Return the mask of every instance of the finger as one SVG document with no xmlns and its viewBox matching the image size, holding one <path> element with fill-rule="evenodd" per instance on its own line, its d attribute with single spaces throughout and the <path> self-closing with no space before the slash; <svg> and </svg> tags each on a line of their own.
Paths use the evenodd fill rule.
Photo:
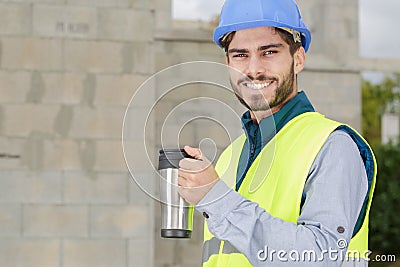
<svg viewBox="0 0 400 267">
<path fill-rule="evenodd" d="M 179 177 L 178 180 L 178 186 L 181 188 L 189 189 L 194 187 L 194 183 L 189 179 L 188 179 L 185 177 Z"/>
<path fill-rule="evenodd" d="M 186 187 L 187 185 L 187 179 L 183 176 L 178 176 L 178 186 Z"/>
<path fill-rule="evenodd" d="M 205 156 L 203 152 L 198 148 L 194 148 L 189 146 L 185 146 L 184 148 L 187 153 L 194 158 L 199 161 L 203 161 L 209 163 L 211 162 L 205 157 Z"/>
<path fill-rule="evenodd" d="M 200 159 L 202 157 L 202 153 L 200 149 L 198 148 L 194 148 L 187 145 L 184 148 L 184 149 L 188 154 L 196 159 Z"/>
<path fill-rule="evenodd" d="M 179 180 L 181 178 L 186 180 L 186 181 L 191 179 L 191 174 L 192 176 L 193 171 L 191 171 L 185 170 L 181 168 L 179 169 L 178 170 L 178 176 Z"/>
<path fill-rule="evenodd" d="M 200 162 L 198 160 L 189 158 L 185 158 L 181 160 L 180 159 L 179 166 L 180 168 L 185 171 L 195 171 L 201 169 L 201 165 L 199 164 Z"/>
</svg>

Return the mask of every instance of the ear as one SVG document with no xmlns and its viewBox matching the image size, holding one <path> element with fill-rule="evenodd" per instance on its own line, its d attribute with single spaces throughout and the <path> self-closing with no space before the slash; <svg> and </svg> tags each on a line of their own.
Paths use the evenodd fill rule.
<svg viewBox="0 0 400 267">
<path fill-rule="evenodd" d="M 225 61 L 226 65 L 229 65 L 230 61 L 229 60 L 229 56 L 226 52 Z"/>
<path fill-rule="evenodd" d="M 300 73 L 303 69 L 305 65 L 306 55 L 304 48 L 301 46 L 295 53 L 293 56 L 294 60 L 294 70 L 295 74 L 296 74 Z"/>
</svg>

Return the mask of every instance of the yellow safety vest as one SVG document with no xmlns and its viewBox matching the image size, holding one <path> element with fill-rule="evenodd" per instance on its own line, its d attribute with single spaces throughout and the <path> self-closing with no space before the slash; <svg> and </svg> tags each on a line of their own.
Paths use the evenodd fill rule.
<svg viewBox="0 0 400 267">
<path fill-rule="evenodd" d="M 328 119 L 316 112 L 307 112 L 296 117 L 287 123 L 261 151 L 249 169 L 238 191 L 242 195 L 252 201 L 257 203 L 274 217 L 296 224 L 300 213 L 301 200 L 307 176 L 317 155 L 331 133 L 343 124 Z M 232 247 L 230 243 L 219 240 L 210 233 L 205 222 L 203 261 L 203 266 L 234 267 L 252 266 L 245 256 Z M 243 134 L 231 144 L 221 155 L 216 166 L 216 170 L 220 177 L 229 185 L 234 188 L 236 180 L 236 175 L 239 158 L 246 138 Z M 349 127 L 366 145 L 370 150 L 372 157 L 373 171 L 366 214 L 361 228 L 351 240 L 348 246 L 348 251 L 356 251 L 360 252 L 347 256 L 367 258 L 365 253 L 368 249 L 368 219 L 376 176 L 376 162 L 371 150 L 366 141 L 354 130 Z"/>
</svg>

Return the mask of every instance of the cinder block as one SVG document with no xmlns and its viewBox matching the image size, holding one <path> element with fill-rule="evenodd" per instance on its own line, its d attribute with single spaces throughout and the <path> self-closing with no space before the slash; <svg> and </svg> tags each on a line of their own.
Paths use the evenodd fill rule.
<svg viewBox="0 0 400 267">
<path fill-rule="evenodd" d="M 166 10 L 157 9 L 157 11 L 155 14 L 155 20 L 156 26 L 155 28 L 160 30 L 171 29 L 172 27 L 172 22 L 171 11 L 170 9 Z M 169 1 L 164 1 L 160 0 L 163 2 L 171 2 Z"/>
<path fill-rule="evenodd" d="M 152 0 L 157 8 L 157 9 L 170 12 L 172 7 L 172 1 L 158 0 Z M 143 0 L 133 0 L 136 1 L 145 1 Z"/>
<path fill-rule="evenodd" d="M 81 170 L 82 168 L 80 158 L 80 145 L 78 141 L 70 140 L 59 140 L 44 140 L 43 145 L 44 145 L 43 152 L 43 170 L 58 170 L 62 171 L 77 170 Z"/>
<path fill-rule="evenodd" d="M 4 238 L 5 237 L 17 237 L 21 236 L 21 205 L 17 204 L 1 204 L 0 207 L 0 236 Z"/>
<path fill-rule="evenodd" d="M 234 133 L 229 133 L 227 129 L 222 127 L 225 125 L 220 125 L 215 122 L 211 120 L 198 120 L 192 122 L 194 123 L 189 123 L 188 126 L 189 128 L 193 128 L 195 135 L 192 140 L 197 145 L 204 145 L 204 149 L 212 149 L 214 145 L 225 146 L 229 145 L 233 141 L 233 137 Z M 240 127 L 239 122 L 235 124 Z M 228 123 L 228 120 L 223 123 Z M 209 156 L 206 152 L 207 157 Z M 211 141 L 206 139 L 211 139 Z"/>
<path fill-rule="evenodd" d="M 182 42 L 176 41 L 170 43 L 171 56 L 174 56 L 171 54 L 177 54 L 181 56 L 184 55 L 184 56 L 188 56 L 193 55 L 200 56 L 199 51 L 200 53 L 200 46 L 201 44 L 197 42 Z M 215 49 L 218 49 L 218 47 L 215 47 Z"/>
<path fill-rule="evenodd" d="M 123 126 L 123 134 L 124 142 L 138 142 L 142 141 L 143 143 L 142 147 L 147 147 L 155 142 L 156 134 L 155 130 L 156 120 L 157 113 L 153 112 L 150 107 L 136 107 L 136 105 L 131 104 L 129 110 L 128 108 L 124 118 L 125 122 Z"/>
<path fill-rule="evenodd" d="M 345 118 L 347 119 L 342 121 L 345 123 L 346 123 L 356 130 L 360 133 L 362 133 L 362 123 L 360 119 L 361 113 L 357 113 L 359 114 L 355 114 L 353 117 L 347 118 Z"/>
<path fill-rule="evenodd" d="M 179 251 L 180 258 L 180 264 L 183 266 L 197 266 L 201 265 L 202 259 L 202 254 L 203 236 L 199 239 L 196 238 L 198 233 L 203 233 L 203 228 L 197 227 L 193 229 L 194 232 L 191 239 L 187 240 L 183 240 L 183 242 L 177 242 L 176 251 Z M 192 255 L 189 257 L 185 257 L 185 255 Z M 199 225 L 193 225 L 195 226 L 193 227 L 197 226 Z"/>
<path fill-rule="evenodd" d="M 354 128 L 359 131 L 361 130 L 361 110 L 360 106 L 352 104 L 353 103 L 346 103 L 342 104 L 331 104 L 329 105 L 327 104 L 320 108 L 326 110 L 327 117 L 340 122 L 348 124 Z"/>
<path fill-rule="evenodd" d="M 63 256 L 64 260 L 63 265 L 65 267 L 86 267 L 90 266 L 103 267 L 126 267 L 127 261 L 127 252 L 125 240 L 109 240 L 97 239 L 95 240 L 69 240 L 63 241 Z"/>
<path fill-rule="evenodd" d="M 148 239 L 139 239 L 129 240 L 128 247 L 128 257 L 129 261 L 128 265 L 129 267 L 144 266 L 154 266 L 154 255 L 153 257 L 154 252 L 153 243 L 151 238 L 146 238 Z"/>
<path fill-rule="evenodd" d="M 145 144 L 141 141 L 133 141 L 131 142 L 124 142 L 124 156 L 133 175 L 140 175 L 144 173 L 148 173 L 149 174 L 154 173 L 157 169 L 158 152 L 158 148 L 156 148 L 154 143 L 149 143 Z M 118 149 L 118 145 L 112 143 L 108 144 L 104 143 L 104 150 L 109 146 L 115 146 L 116 152 Z"/>
<path fill-rule="evenodd" d="M 181 266 L 190 267 L 201 266 L 202 258 L 201 259 L 202 247 L 202 241 L 196 240 L 192 238 L 187 240 L 165 239 L 160 237 L 159 229 L 156 234 L 155 243 L 155 247 L 154 251 L 155 253 L 155 266 L 160 267 L 167 265 L 168 266 Z M 197 229 L 200 230 L 202 233 L 202 229 Z"/>
<path fill-rule="evenodd" d="M 2 171 L 0 178 L 0 203 L 60 203 L 62 199 L 62 192 L 61 173 L 57 172 L 43 172 L 15 171 Z"/>
<path fill-rule="evenodd" d="M 70 136 L 76 138 L 88 138 L 92 139 L 107 138 L 120 138 L 122 130 L 122 124 L 125 111 L 124 107 L 118 108 L 81 108 L 76 107 L 73 111 L 73 120 L 71 124 Z"/>
<path fill-rule="evenodd" d="M 326 25 L 335 25 L 335 27 L 329 27 L 330 33 L 338 37 L 334 39 L 334 45 L 342 45 L 351 48 L 349 51 L 345 49 L 342 53 L 338 53 L 338 57 L 339 56 L 345 59 L 355 50 L 358 51 L 359 47 L 358 46 L 358 5 L 352 5 L 347 3 L 343 4 L 331 2 L 335 4 L 325 8 L 329 9 L 329 11 L 324 18 L 326 22 L 325 26 Z M 336 15 L 340 13 L 340 16 Z M 341 40 L 340 42 L 336 40 Z"/>
<path fill-rule="evenodd" d="M 91 206 L 90 231 L 90 235 L 95 238 L 102 237 L 125 238 L 148 237 L 153 230 L 151 227 L 150 220 L 153 214 L 149 214 L 149 210 L 147 206 L 124 206 L 126 205 L 118 206 L 105 206 Z"/>
<path fill-rule="evenodd" d="M 64 4 L 66 0 L 11 0 L 14 2 L 22 2 L 26 3 L 43 4 L 41 3 L 46 4 Z"/>
<path fill-rule="evenodd" d="M 61 257 L 60 245 L 60 241 L 56 240 L 48 239 L 43 240 L 21 239 L 7 239 L 5 238 L 0 240 L 0 261 L 2 266 L 13 267 L 27 266 L 32 267 L 52 267 L 59 266 L 60 261 Z"/>
<path fill-rule="evenodd" d="M 33 237 L 86 237 L 88 234 L 88 207 L 79 206 L 44 205 L 28 205 L 23 207 L 23 232 L 24 236 Z"/>
<path fill-rule="evenodd" d="M 143 74 L 151 75 L 154 74 L 155 65 L 154 64 L 155 60 L 154 59 L 154 48 L 152 43 L 146 42 L 133 42 L 131 48 L 125 50 L 128 51 L 131 49 L 132 55 L 131 54 L 132 64 L 132 71 L 136 73 Z M 130 56 L 128 52 L 125 56 L 127 57 Z M 128 60 L 129 58 L 125 59 Z"/>
<path fill-rule="evenodd" d="M 80 7 L 56 5 L 35 5 L 33 11 L 33 30 L 35 35 L 47 37 L 62 37 L 85 38 L 95 38 L 97 33 L 97 13 L 95 7 Z"/>
<path fill-rule="evenodd" d="M 31 74 L 28 72 L 18 71 L 16 72 L 0 71 L 0 95 L 2 96 L 0 99 L 0 103 L 21 103 L 25 101 L 27 92 L 29 91 L 31 79 Z"/>
<path fill-rule="evenodd" d="M 42 170 L 43 166 L 43 141 L 45 134 L 34 132 L 27 138 L 26 143 L 24 149 L 24 156 L 22 159 L 23 166 L 25 166 L 31 170 L 39 171 Z"/>
<path fill-rule="evenodd" d="M 114 173 L 104 173 L 90 174 L 82 172 L 66 172 L 64 175 L 64 201 L 67 203 L 77 203 L 84 204 L 82 203 L 97 204 L 120 204 L 127 203 L 128 197 L 128 175 L 125 173 L 118 174 Z"/>
<path fill-rule="evenodd" d="M 157 127 L 161 127 L 170 113 L 174 110 L 177 105 L 177 103 L 171 99 L 168 98 L 168 96 L 165 96 L 161 98 L 160 101 L 156 102 L 156 104 L 153 109 L 152 112 L 154 112 L 157 114 L 156 119 L 156 121 Z"/>
<path fill-rule="evenodd" d="M 199 45 L 199 53 L 202 55 L 209 55 L 213 56 L 214 60 L 212 61 L 216 62 L 220 62 L 222 64 L 226 63 L 225 62 L 225 55 L 224 51 L 220 48 L 214 43 L 212 41 L 212 36 L 210 32 L 210 42 L 206 43 L 207 42 L 201 43 Z"/>
<path fill-rule="evenodd" d="M 99 9 L 99 38 L 104 39 L 132 41 L 149 41 L 153 40 L 154 25 L 154 13 L 149 10 L 116 9 Z"/>
<path fill-rule="evenodd" d="M 202 214 L 198 212 L 194 212 L 194 219 L 192 236 L 190 242 L 191 245 L 194 245 L 200 247 L 198 248 L 202 248 L 204 237 L 203 228 L 204 230 L 204 218 Z M 200 249 L 200 253 L 202 250 L 203 249 Z M 195 254 L 199 255 L 198 252 Z"/>
<path fill-rule="evenodd" d="M 307 88 L 306 92 L 312 102 L 318 105 L 328 103 L 341 103 L 346 102 L 353 103 L 361 101 L 360 88 L 360 79 L 358 74 L 348 74 L 344 73 L 336 74 L 329 73 L 311 72 L 306 71 L 300 74 L 299 79 L 299 83 L 301 83 L 301 87 Z M 318 75 L 318 79 L 314 78 Z"/>
<path fill-rule="evenodd" d="M 33 71 L 32 76 L 31 83 L 31 87 L 26 97 L 26 102 L 31 103 L 40 103 L 42 98 L 43 92 L 43 83 L 41 74 L 37 71 Z"/>
<path fill-rule="evenodd" d="M 103 140 L 105 141 L 100 141 L 96 142 L 96 152 L 94 167 L 94 171 L 127 171 L 127 169 L 124 158 L 122 150 L 122 141 L 109 141 Z M 143 159 L 143 155 L 138 155 L 139 158 Z"/>
<path fill-rule="evenodd" d="M 213 55 L 210 53 L 206 54 L 203 54 L 202 58 L 199 60 L 203 61 L 216 62 L 216 63 L 225 64 L 226 60 L 225 62 L 225 57 L 217 55 Z"/>
<path fill-rule="evenodd" d="M 177 244 L 180 240 L 178 241 L 174 239 L 169 239 L 161 238 L 160 235 L 160 231 L 159 229 L 155 232 L 154 259 L 155 266 L 160 267 L 167 265 L 165 266 L 172 266 L 179 265 L 177 257 L 179 257 L 179 253 L 176 248 Z"/>
<path fill-rule="evenodd" d="M 120 7 L 125 8 L 130 6 L 131 0 L 66 0 L 68 5 L 73 5 L 78 6 L 82 5 L 83 6 L 89 6 L 108 7 Z"/>
<path fill-rule="evenodd" d="M 79 73 L 41 73 L 42 77 L 44 89 L 44 92 L 42 98 L 42 103 L 59 104 L 69 104 L 71 105 L 78 104 L 82 101 L 84 89 L 84 84 L 86 77 L 86 75 Z"/>
<path fill-rule="evenodd" d="M 76 41 L 70 40 L 65 41 L 64 57 L 66 70 L 74 72 L 77 71 L 93 72 L 98 73 L 120 73 L 123 69 L 123 57 L 122 53 L 123 45 L 115 42 Z"/>
<path fill-rule="evenodd" d="M 81 142 L 80 151 L 81 149 L 81 154 L 80 159 L 82 163 L 82 167 L 84 171 L 91 175 L 93 175 L 92 171 L 95 160 L 96 153 L 94 152 L 96 151 L 95 142 L 90 140 L 85 140 Z"/>
<path fill-rule="evenodd" d="M 2 131 L 5 136 L 20 137 L 28 137 L 31 133 L 35 131 L 47 134 L 52 134 L 54 121 L 60 107 L 53 105 L 45 105 L 25 104 L 23 105 L 3 105 L 2 108 L 3 113 L 2 124 Z"/>
<path fill-rule="evenodd" d="M 159 193 L 157 196 L 157 192 L 159 191 L 159 176 L 155 173 L 138 173 L 134 172 L 134 176 L 130 176 L 129 187 L 129 203 L 136 205 L 148 205 L 152 210 L 153 204 L 157 205 L 158 203 L 154 203 L 154 200 L 158 201 L 159 197 Z"/>
<path fill-rule="evenodd" d="M 159 127 L 161 133 L 160 138 L 161 143 L 159 144 L 163 147 L 178 147 L 182 144 L 195 145 L 196 137 L 196 135 L 195 128 L 190 126 L 188 127 L 184 127 L 184 125 L 174 124 L 173 124 L 168 123 L 164 125 Z"/>
<path fill-rule="evenodd" d="M 141 75 L 98 75 L 96 78 L 96 91 L 94 101 L 94 105 L 99 106 L 120 106 L 127 107 L 131 99 L 140 86 L 146 79 L 147 76 Z M 137 100 L 142 104 L 148 103 L 152 103 L 153 99 L 153 95 L 151 92 L 147 92 L 147 96 L 146 99 Z"/>
<path fill-rule="evenodd" d="M 176 59 L 175 57 L 171 57 L 171 56 L 167 51 L 155 52 L 155 53 L 156 62 L 155 60 L 155 71 L 160 71 L 172 66 L 178 63 L 180 59 Z"/>
<path fill-rule="evenodd" d="M 18 4 L 4 3 L 0 3 L 0 34 L 19 35 L 24 35 L 29 34 L 31 29 L 30 25 L 31 19 L 31 6 L 27 4 Z"/>
<path fill-rule="evenodd" d="M 155 9 L 155 1 L 153 0 L 132 0 L 132 7 L 136 9 Z M 169 1 L 163 1 L 166 2 L 171 2 Z M 157 6 L 157 10 L 159 7 L 160 6 Z"/>
<path fill-rule="evenodd" d="M 10 38 L 2 38 L 2 48 L 1 67 L 5 69 L 12 69 L 45 70 L 58 70 L 62 69 L 62 41 L 58 39 L 48 39 L 26 38 Z"/>
<path fill-rule="evenodd" d="M 24 157 L 25 157 L 24 150 L 25 140 L 21 139 L 15 138 L 0 137 L 0 170 L 7 170 L 26 169 L 26 166 L 21 165 Z"/>
</svg>

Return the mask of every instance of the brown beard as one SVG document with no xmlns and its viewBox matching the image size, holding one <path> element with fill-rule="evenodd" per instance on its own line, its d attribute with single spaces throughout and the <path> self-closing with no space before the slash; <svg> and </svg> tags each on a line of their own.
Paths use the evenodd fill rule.
<svg viewBox="0 0 400 267">
<path fill-rule="evenodd" d="M 294 61 L 293 61 L 288 75 L 284 75 L 282 78 L 282 83 L 278 85 L 273 98 L 269 103 L 261 94 L 257 97 L 259 101 L 264 101 L 265 105 L 251 106 L 250 107 L 251 103 L 247 103 L 239 93 L 238 88 L 242 82 L 247 81 L 257 81 L 264 82 L 267 80 L 274 80 L 274 82 L 278 82 L 277 78 L 267 79 L 263 74 L 255 78 L 249 76 L 243 79 L 239 79 L 235 85 L 231 79 L 231 85 L 234 90 L 236 96 L 241 104 L 245 106 L 248 109 L 252 111 L 266 111 L 272 108 L 279 106 L 284 103 L 293 92 L 294 88 Z"/>
</svg>

